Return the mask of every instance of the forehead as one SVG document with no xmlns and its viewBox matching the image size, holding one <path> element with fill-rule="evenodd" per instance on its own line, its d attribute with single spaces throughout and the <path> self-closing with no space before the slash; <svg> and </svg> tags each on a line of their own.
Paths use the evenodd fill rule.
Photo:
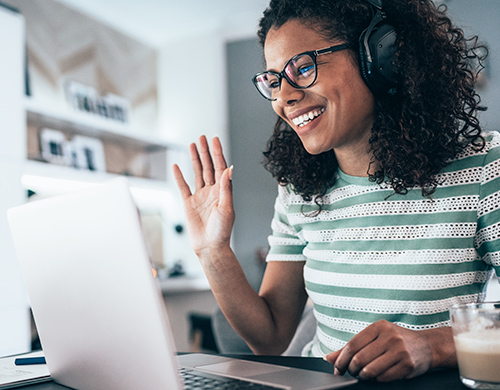
<svg viewBox="0 0 500 390">
<path fill-rule="evenodd" d="M 288 60 L 294 56 L 303 52 L 321 49 L 337 43 L 326 40 L 314 27 L 307 25 L 300 21 L 296 20 L 290 20 L 281 27 L 270 29 L 265 40 L 264 52 L 267 68 L 270 69 L 281 70 Z"/>
</svg>

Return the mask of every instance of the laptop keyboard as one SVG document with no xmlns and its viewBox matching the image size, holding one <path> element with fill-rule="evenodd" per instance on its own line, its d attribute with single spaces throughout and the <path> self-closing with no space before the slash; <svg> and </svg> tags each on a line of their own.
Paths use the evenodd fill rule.
<svg viewBox="0 0 500 390">
<path fill-rule="evenodd" d="M 279 389 L 278 387 L 269 386 L 241 380 L 214 375 L 197 371 L 195 372 L 189 369 L 180 368 L 181 377 L 184 383 L 184 389 L 188 390 L 195 389 L 209 389 L 226 390 L 245 389 L 256 390 Z"/>
</svg>

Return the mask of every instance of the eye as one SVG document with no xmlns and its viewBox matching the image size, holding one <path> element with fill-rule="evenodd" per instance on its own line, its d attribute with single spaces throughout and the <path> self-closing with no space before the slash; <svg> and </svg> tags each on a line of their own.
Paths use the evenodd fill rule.
<svg viewBox="0 0 500 390">
<path fill-rule="evenodd" d="M 262 88 L 270 90 L 274 89 L 279 88 L 279 78 L 275 76 L 277 75 L 266 73 L 257 77 L 256 81 Z"/>
<path fill-rule="evenodd" d="M 314 64 L 310 64 L 302 67 L 298 69 L 299 74 L 306 78 L 311 76 L 314 72 Z"/>
<path fill-rule="evenodd" d="M 269 84 L 269 88 L 274 89 L 279 88 L 279 83 L 276 78 L 276 81 L 270 82 Z"/>
<path fill-rule="evenodd" d="M 280 85 L 279 78 L 273 75 L 267 75 L 266 81 L 265 81 L 269 89 L 274 89 L 279 88 Z"/>
<path fill-rule="evenodd" d="M 292 75 L 294 76 L 292 77 L 298 81 L 301 79 L 306 79 L 314 75 L 315 71 L 315 64 L 312 58 L 308 55 L 301 55 L 291 60 L 289 68 L 289 76 Z"/>
</svg>

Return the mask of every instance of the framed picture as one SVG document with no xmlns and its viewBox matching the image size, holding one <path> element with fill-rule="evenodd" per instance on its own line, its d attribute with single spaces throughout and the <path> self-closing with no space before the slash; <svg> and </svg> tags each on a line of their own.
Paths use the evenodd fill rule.
<svg viewBox="0 0 500 390">
<path fill-rule="evenodd" d="M 127 99 L 113 94 L 108 94 L 102 98 L 105 103 L 107 117 L 116 120 L 126 123 L 129 121 L 130 104 Z"/>
<path fill-rule="evenodd" d="M 72 108 L 76 110 L 85 112 L 90 113 L 98 113 L 97 100 L 98 96 L 97 90 L 92 87 L 75 82 L 71 81 L 67 81 L 65 85 L 66 98 Z"/>
<path fill-rule="evenodd" d="M 102 142 L 98 139 L 84 136 L 74 136 L 71 142 L 72 150 L 75 160 L 75 166 L 80 169 L 101 172 L 105 172 L 106 170 L 104 150 Z"/>
<path fill-rule="evenodd" d="M 110 93 L 105 96 L 101 96 L 95 88 L 71 80 L 65 81 L 65 88 L 66 98 L 69 104 L 73 109 L 97 115 L 114 120 L 126 123 L 129 121 L 130 103 L 128 100 L 123 97 Z"/>
<path fill-rule="evenodd" d="M 42 128 L 39 133 L 40 137 L 40 149 L 42 159 L 50 163 L 68 166 L 71 165 L 71 153 L 68 141 L 64 133 L 57 130 L 46 128 Z"/>
</svg>

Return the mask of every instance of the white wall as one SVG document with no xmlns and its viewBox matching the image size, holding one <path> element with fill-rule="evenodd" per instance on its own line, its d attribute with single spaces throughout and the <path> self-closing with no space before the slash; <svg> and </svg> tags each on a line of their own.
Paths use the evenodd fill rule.
<svg viewBox="0 0 500 390">
<path fill-rule="evenodd" d="M 484 87 L 478 91 L 482 99 L 482 103 L 489 108 L 486 112 L 480 113 L 481 123 L 485 129 L 490 130 L 500 131 L 500 90 L 499 86 L 500 78 L 500 24 L 497 19 L 500 14 L 500 1 L 496 0 L 482 0 L 478 2 L 473 2 L 469 0 L 448 0 L 444 2 L 448 8 L 448 13 L 456 24 L 463 28 L 467 37 L 478 34 L 480 42 L 488 44 L 489 50 L 489 55 L 486 62 L 486 67 L 483 72 L 486 77 L 486 83 Z"/>
<path fill-rule="evenodd" d="M 11 238 L 6 216 L 6 209 L 24 203 L 25 196 L 20 182 L 21 170 L 25 152 L 25 119 L 23 107 L 24 89 L 24 20 L 19 14 L 13 13 L 0 7 L 0 52 L 4 54 L 0 63 L 0 131 L 0 173 L 2 188 L 0 195 L 0 356 L 21 352 L 27 352 L 30 348 L 30 325 L 27 298 L 16 259 L 15 252 Z"/>
<path fill-rule="evenodd" d="M 224 145 L 227 141 L 227 104 L 226 97 L 227 93 L 225 49 L 225 37 L 217 31 L 190 38 L 185 38 L 181 41 L 169 44 L 160 51 L 158 60 L 159 120 L 159 132 L 172 142 L 186 145 L 197 140 L 200 135 L 204 134 L 211 138 L 216 135 L 220 137 Z"/>
</svg>

